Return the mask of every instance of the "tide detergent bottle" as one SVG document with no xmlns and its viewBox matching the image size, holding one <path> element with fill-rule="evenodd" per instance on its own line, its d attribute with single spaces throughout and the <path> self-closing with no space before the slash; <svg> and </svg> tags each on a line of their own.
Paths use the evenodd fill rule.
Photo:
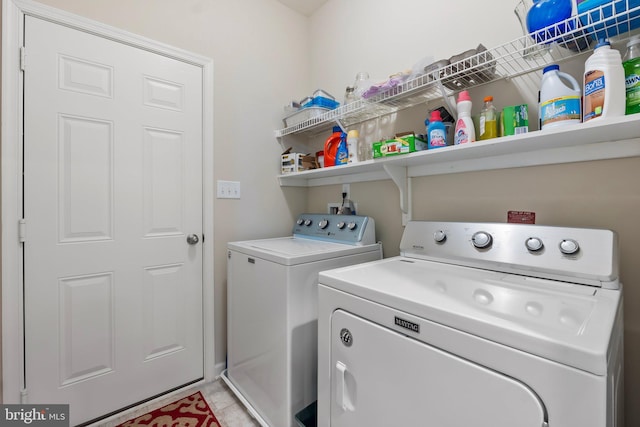
<svg viewBox="0 0 640 427">
<path fill-rule="evenodd" d="M 324 150 L 324 167 L 331 167 L 336 165 L 336 160 L 337 152 L 341 142 L 343 132 L 339 126 L 334 126 L 332 135 L 325 141 Z"/>
</svg>

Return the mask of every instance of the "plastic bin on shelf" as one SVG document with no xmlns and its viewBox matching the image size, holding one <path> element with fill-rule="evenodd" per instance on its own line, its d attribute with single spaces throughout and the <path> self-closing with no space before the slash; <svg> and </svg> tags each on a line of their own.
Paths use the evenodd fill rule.
<svg viewBox="0 0 640 427">
<path fill-rule="evenodd" d="M 589 26 L 591 23 L 604 21 L 605 22 L 593 26 L 593 30 L 589 29 L 588 32 L 594 31 L 591 35 L 595 40 L 611 37 L 628 32 L 633 29 L 640 28 L 640 9 L 629 13 L 627 11 L 640 7 L 640 0 L 619 0 L 615 1 L 607 0 L 578 0 L 577 5 L 578 13 L 583 26 Z M 612 16 L 623 14 L 617 18 L 607 19 Z"/>
<path fill-rule="evenodd" d="M 317 107 L 321 107 L 330 109 L 334 109 L 339 106 L 339 102 L 332 99 L 320 96 L 315 96 L 310 100 L 302 105 L 302 108 Z"/>
<path fill-rule="evenodd" d="M 285 127 L 289 127 L 294 126 L 312 118 L 318 117 L 327 112 L 332 110 L 330 108 L 320 107 L 305 107 L 292 114 L 288 116 L 283 119 Z"/>
</svg>

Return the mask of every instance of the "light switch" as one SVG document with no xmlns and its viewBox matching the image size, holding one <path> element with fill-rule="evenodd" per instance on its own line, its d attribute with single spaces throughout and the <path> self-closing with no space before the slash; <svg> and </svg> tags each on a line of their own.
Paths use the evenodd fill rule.
<svg viewBox="0 0 640 427">
<path fill-rule="evenodd" d="M 236 181 L 229 181 L 217 180 L 217 198 L 240 199 L 241 193 L 240 186 L 240 182 Z"/>
</svg>

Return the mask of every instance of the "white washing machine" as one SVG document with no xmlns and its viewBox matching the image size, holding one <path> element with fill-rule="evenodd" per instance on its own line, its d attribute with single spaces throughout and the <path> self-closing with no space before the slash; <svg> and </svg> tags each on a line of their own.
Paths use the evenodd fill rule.
<svg viewBox="0 0 640 427">
<path fill-rule="evenodd" d="M 382 245 L 376 242 L 374 220 L 367 216 L 304 214 L 298 217 L 294 225 L 292 236 L 268 239 L 228 243 L 227 320 L 227 369 L 222 377 L 261 425 L 273 427 L 296 426 L 294 416 L 317 399 L 317 294 L 318 272 L 324 270 L 382 259 Z"/>
<path fill-rule="evenodd" d="M 426 222 L 409 222 L 402 237 L 400 256 L 362 265 L 320 272 L 319 281 L 318 427 L 410 426 L 495 427 L 623 427 L 623 357 L 622 290 L 618 280 L 617 237 L 612 231 L 511 224 Z"/>
</svg>

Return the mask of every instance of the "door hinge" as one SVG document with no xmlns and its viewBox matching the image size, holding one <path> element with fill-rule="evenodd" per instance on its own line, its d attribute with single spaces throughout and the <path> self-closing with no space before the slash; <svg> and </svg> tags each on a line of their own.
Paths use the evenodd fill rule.
<svg viewBox="0 0 640 427">
<path fill-rule="evenodd" d="M 20 69 L 21 71 L 25 71 L 26 65 L 26 49 L 23 45 L 21 48 L 20 46 L 20 62 L 19 60 L 20 65 Z"/>
<path fill-rule="evenodd" d="M 26 221 L 24 218 L 19 220 L 19 228 L 18 232 L 19 240 L 20 243 L 24 243 L 26 240 Z"/>
</svg>

